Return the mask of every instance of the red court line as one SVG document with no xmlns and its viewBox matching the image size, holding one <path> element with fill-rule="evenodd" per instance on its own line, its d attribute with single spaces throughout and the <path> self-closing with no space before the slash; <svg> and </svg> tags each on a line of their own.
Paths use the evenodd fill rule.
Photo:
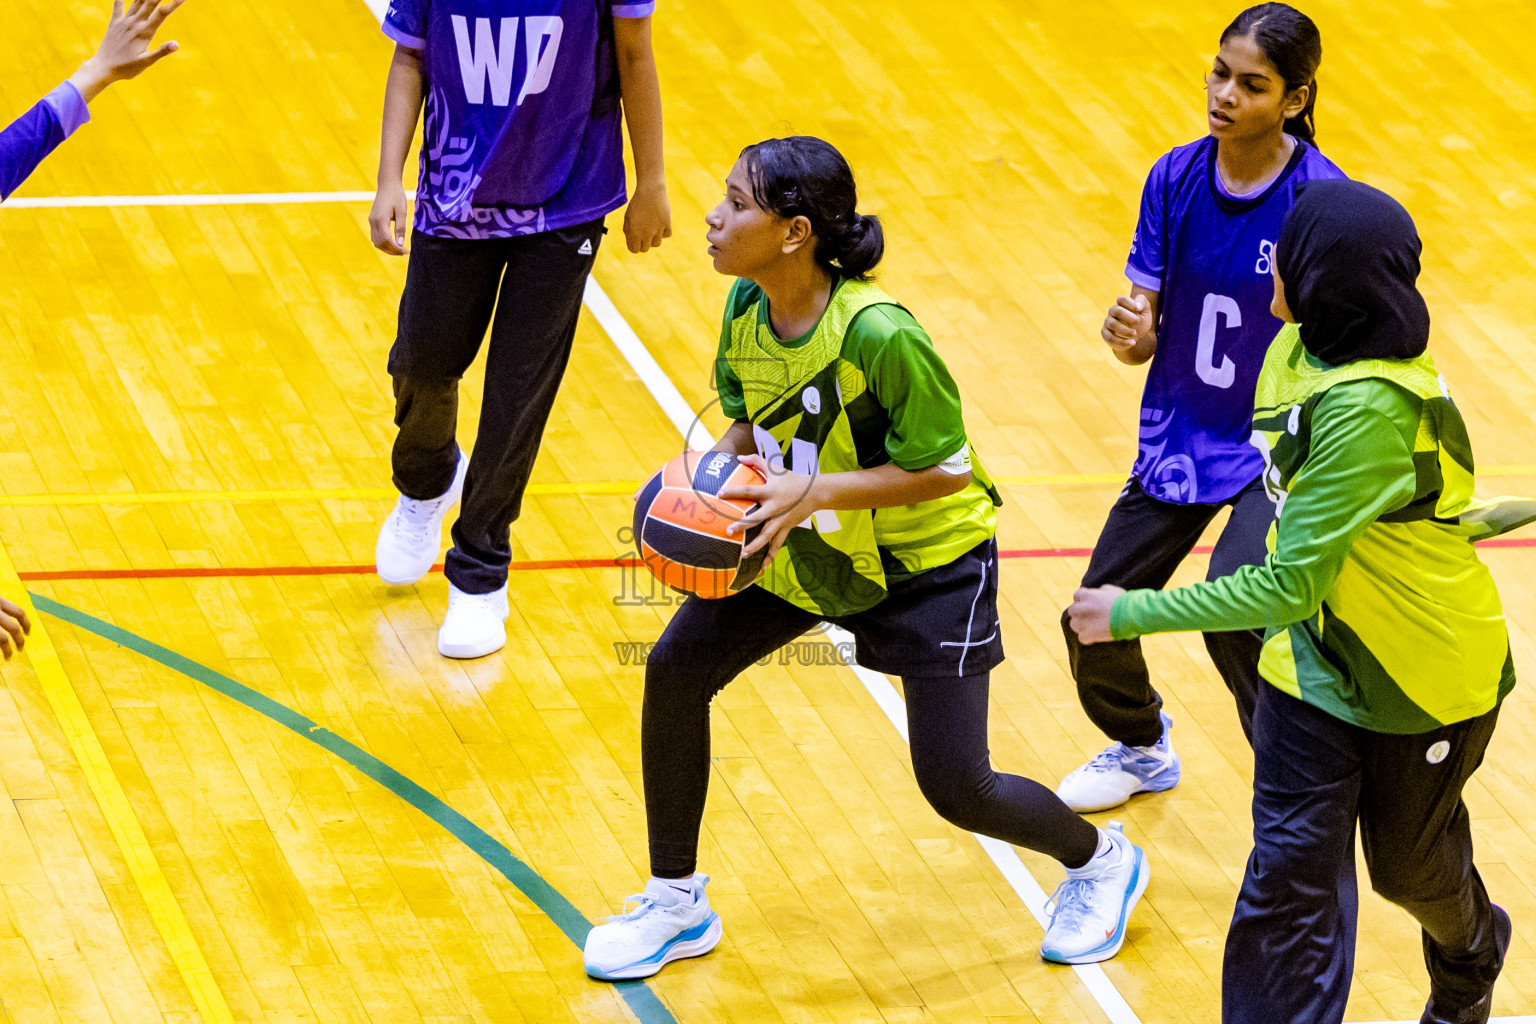
<svg viewBox="0 0 1536 1024">
<path fill-rule="evenodd" d="M 32 582 L 147 579 L 233 578 L 246 577 L 353 575 L 371 574 L 376 569 L 372 564 L 360 565 L 285 566 L 271 567 L 185 567 L 154 569 L 35 571 L 17 573 L 22 581 Z M 639 567 L 644 564 L 639 558 L 630 557 L 513 561 L 510 566 L 511 571 L 536 571 L 560 569 L 596 569 L 618 567 Z M 1006 559 L 1025 559 L 1090 557 L 1092 548 L 1001 549 L 998 557 Z M 1477 546 L 1489 548 L 1536 548 L 1536 538 L 1502 538 L 1482 542 Z M 1194 554 L 1210 554 L 1213 549 L 1207 545 L 1193 548 Z M 433 571 L 442 571 L 442 564 L 433 565 Z"/>
</svg>

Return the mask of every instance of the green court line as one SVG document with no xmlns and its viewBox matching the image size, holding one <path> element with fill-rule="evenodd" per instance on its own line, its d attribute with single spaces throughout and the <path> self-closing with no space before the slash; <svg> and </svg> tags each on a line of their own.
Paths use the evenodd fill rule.
<svg viewBox="0 0 1536 1024">
<path fill-rule="evenodd" d="M 543 912 L 580 950 L 592 925 L 580 911 L 527 864 L 512 854 L 503 844 L 432 793 L 356 745 L 267 696 L 167 648 L 83 612 L 29 591 L 37 609 L 146 657 L 170 669 L 202 683 L 326 749 L 428 816 L 497 870 Z M 677 1024 L 674 1016 L 642 980 L 612 983 L 641 1024 Z"/>
</svg>

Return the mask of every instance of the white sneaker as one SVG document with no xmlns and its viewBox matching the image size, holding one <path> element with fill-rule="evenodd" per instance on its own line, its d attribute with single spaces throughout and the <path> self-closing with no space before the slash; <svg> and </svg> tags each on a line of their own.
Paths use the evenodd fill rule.
<svg viewBox="0 0 1536 1024">
<path fill-rule="evenodd" d="M 1104 856 L 1096 856 L 1080 869 L 1067 869 L 1067 878 L 1056 890 L 1047 906 L 1050 919 L 1041 948 L 1042 959 L 1069 964 L 1096 963 L 1113 957 L 1122 946 L 1130 913 L 1148 885 L 1149 871 L 1144 852 L 1125 837 L 1120 823 L 1112 821 L 1104 833 L 1113 847 Z"/>
<path fill-rule="evenodd" d="M 1173 788 L 1181 778 L 1181 761 L 1171 745 L 1171 718 L 1162 713 L 1163 733 L 1157 744 L 1147 747 L 1130 747 L 1118 742 L 1112 743 L 1088 763 L 1068 774 L 1061 782 L 1056 792 L 1057 796 L 1077 813 L 1086 813 L 1109 809 L 1125 803 L 1132 795 L 1143 792 L 1161 792 Z"/>
<path fill-rule="evenodd" d="M 584 949 L 584 963 L 587 974 L 601 980 L 619 980 L 649 977 L 673 960 L 702 955 L 715 947 L 721 938 L 723 930 L 719 915 L 710 909 L 705 889 L 709 876 L 695 873 L 692 880 L 693 900 L 667 905 L 659 901 L 668 897 L 661 887 L 666 886 L 666 881 L 653 878 L 642 893 L 630 897 L 622 914 L 608 919 L 589 932 Z"/>
<path fill-rule="evenodd" d="M 448 609 L 438 635 L 438 651 L 447 658 L 472 659 L 489 655 L 506 644 L 505 622 L 509 615 L 508 589 L 506 584 L 496 591 L 484 594 L 467 594 L 450 583 Z"/>
<path fill-rule="evenodd" d="M 455 475 L 449 490 L 437 498 L 428 500 L 414 500 L 401 495 L 396 506 L 382 526 L 376 544 L 376 572 L 384 581 L 393 585 L 410 585 L 416 583 L 431 569 L 441 546 L 441 524 L 449 509 L 459 501 L 468 465 L 468 457 L 461 452 Z"/>
</svg>

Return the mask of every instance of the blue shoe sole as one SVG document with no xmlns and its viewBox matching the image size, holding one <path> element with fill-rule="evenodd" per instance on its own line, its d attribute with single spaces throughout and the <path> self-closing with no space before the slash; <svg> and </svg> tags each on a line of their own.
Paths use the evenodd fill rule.
<svg viewBox="0 0 1536 1024">
<path fill-rule="evenodd" d="M 587 976 L 604 981 L 621 981 L 649 977 L 657 973 L 666 964 L 676 960 L 702 955 L 712 950 L 724 935 L 720 916 L 712 910 L 708 918 L 693 928 L 681 933 L 663 946 L 653 955 L 641 961 L 605 970 L 591 965 L 585 965 Z"/>
</svg>

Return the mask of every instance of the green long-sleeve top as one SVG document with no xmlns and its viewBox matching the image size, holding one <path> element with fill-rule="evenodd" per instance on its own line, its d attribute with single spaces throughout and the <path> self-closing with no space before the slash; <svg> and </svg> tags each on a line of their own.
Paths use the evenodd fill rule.
<svg viewBox="0 0 1536 1024">
<path fill-rule="evenodd" d="M 1268 628 L 1259 671 L 1272 684 L 1351 723 L 1383 733 L 1416 733 L 1491 711 L 1515 681 L 1502 610 L 1493 579 L 1477 557 L 1472 542 L 1536 518 L 1536 504 L 1508 499 L 1483 504 L 1472 500 L 1472 458 L 1462 421 L 1427 355 L 1412 361 L 1329 367 L 1307 357 L 1293 326 L 1277 337 L 1260 380 L 1253 441 L 1266 456 L 1266 484 L 1279 509 L 1267 559 L 1224 578 L 1170 591 L 1131 590 L 1114 601 L 1110 629 L 1115 640 L 1168 631 Z"/>
</svg>

